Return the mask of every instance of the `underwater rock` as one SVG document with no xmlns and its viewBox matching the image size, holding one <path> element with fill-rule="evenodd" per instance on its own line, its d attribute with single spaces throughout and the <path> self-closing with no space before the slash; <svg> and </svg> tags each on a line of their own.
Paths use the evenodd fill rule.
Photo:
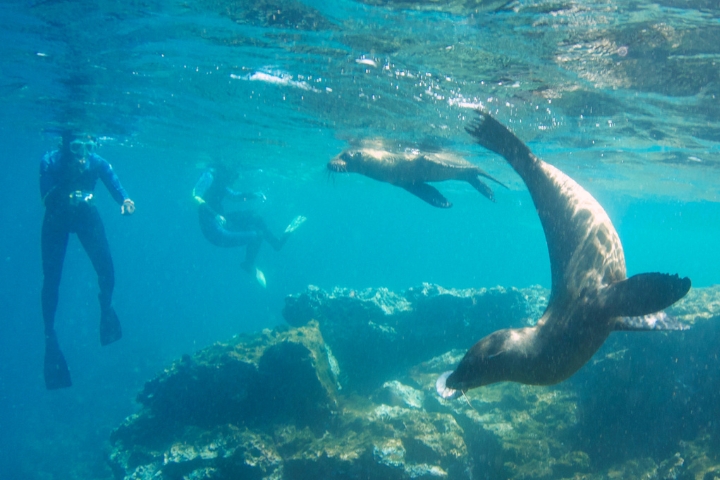
<svg viewBox="0 0 720 480">
<path fill-rule="evenodd" d="M 463 432 L 450 414 L 423 412 L 415 409 L 378 405 L 373 408 L 349 402 L 343 412 L 343 416 L 335 430 L 315 439 L 303 449 L 287 456 L 285 460 L 285 478 L 292 479 L 344 478 L 367 478 L 400 479 L 443 477 L 458 478 L 462 471 L 468 468 L 470 460 L 462 437 Z"/>
<path fill-rule="evenodd" d="M 671 307 L 666 310 L 669 314 L 685 323 L 689 325 L 694 325 L 697 321 L 709 320 L 720 316 L 720 285 L 703 288 L 692 288 L 685 297 Z"/>
<path fill-rule="evenodd" d="M 282 459 L 275 449 L 272 437 L 229 425 L 208 430 L 203 430 L 193 427 L 186 427 L 174 442 L 161 450 L 149 450 L 142 452 L 136 447 L 129 451 L 114 449 L 111 454 L 111 464 L 117 478 L 134 479 L 200 479 L 223 478 L 261 479 L 282 479 Z"/>
<path fill-rule="evenodd" d="M 156 446 L 189 426 L 207 429 L 226 424 L 267 428 L 269 419 L 322 429 L 335 410 L 337 385 L 317 323 L 312 322 L 304 327 L 285 331 L 264 331 L 256 336 L 238 336 L 229 344 L 216 344 L 190 356 L 186 355 L 151 381 L 147 382 L 137 399 L 143 407 L 142 414 L 125 422 L 113 435 L 113 441 Z M 149 429 L 153 435 L 146 435 Z"/>
<path fill-rule="evenodd" d="M 570 380 L 549 388 L 503 383 L 472 390 L 455 400 L 442 399 L 433 392 L 436 377 L 459 362 L 476 332 L 506 323 L 529 324 L 544 310 L 547 291 L 538 287 L 529 289 L 449 290 L 425 284 L 399 295 L 384 289 L 322 291 L 315 287 L 289 298 L 285 312 L 298 326 L 239 336 L 182 358 L 145 385 L 138 397 L 141 408 L 112 433 L 109 460 L 116 479 L 218 479 L 314 480 L 319 478 L 436 479 L 557 479 L 720 479 L 720 437 L 715 426 L 720 414 L 720 394 L 715 391 L 720 377 L 720 344 L 709 340 L 720 335 L 720 287 L 696 289 L 667 313 L 694 327 L 681 332 L 643 334 L 615 333 L 604 349 Z M 425 354 L 411 343 L 425 345 Z M 382 363 L 400 363 L 390 368 Z"/>
<path fill-rule="evenodd" d="M 547 301 L 548 291 L 539 287 L 521 290 L 514 288 L 446 289 L 436 285 L 424 284 L 418 287 L 410 288 L 401 295 L 383 288 L 358 290 L 337 287 L 328 292 L 310 285 L 304 293 L 286 297 L 283 316 L 290 325 L 300 326 L 313 319 L 318 320 L 325 340 L 343 367 L 343 387 L 362 394 L 367 394 L 406 371 L 409 367 L 454 348 L 467 349 L 477 340 L 497 329 L 509 325 L 527 325 L 539 317 Z"/>
</svg>

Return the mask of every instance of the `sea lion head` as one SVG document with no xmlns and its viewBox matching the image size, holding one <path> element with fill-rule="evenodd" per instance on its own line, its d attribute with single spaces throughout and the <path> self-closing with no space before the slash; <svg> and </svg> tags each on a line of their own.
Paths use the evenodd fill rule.
<svg viewBox="0 0 720 480">
<path fill-rule="evenodd" d="M 328 170 L 335 173 L 348 172 L 358 172 L 358 166 L 364 162 L 364 157 L 361 151 L 353 149 L 349 149 L 342 152 L 330 161 L 327 165 Z"/>
<path fill-rule="evenodd" d="M 450 391 L 463 391 L 503 381 L 520 381 L 524 383 L 533 383 L 524 378 L 525 371 L 522 367 L 522 359 L 528 357 L 536 346 L 536 329 L 529 327 L 517 329 L 507 329 L 496 331 L 480 340 L 468 351 L 455 370 L 444 378 L 443 386 L 446 390 L 444 396 L 438 385 L 438 392 L 447 399 Z"/>
</svg>

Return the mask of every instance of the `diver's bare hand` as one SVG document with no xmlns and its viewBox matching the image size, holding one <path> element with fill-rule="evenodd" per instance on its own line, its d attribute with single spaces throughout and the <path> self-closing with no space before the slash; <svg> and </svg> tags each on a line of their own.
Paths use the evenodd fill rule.
<svg viewBox="0 0 720 480">
<path fill-rule="evenodd" d="M 133 214 L 135 210 L 135 206 L 134 202 L 130 199 L 126 199 L 123 203 L 121 207 L 121 214 L 124 215 L 131 215 Z"/>
</svg>

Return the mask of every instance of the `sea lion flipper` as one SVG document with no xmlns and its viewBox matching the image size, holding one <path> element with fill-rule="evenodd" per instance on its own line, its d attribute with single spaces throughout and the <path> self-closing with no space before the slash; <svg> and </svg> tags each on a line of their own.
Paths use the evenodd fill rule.
<svg viewBox="0 0 720 480">
<path fill-rule="evenodd" d="M 473 176 L 467 180 L 469 184 L 473 186 L 479 192 L 490 200 L 495 202 L 494 194 L 491 188 L 481 181 L 477 176 Z"/>
<path fill-rule="evenodd" d="M 506 127 L 482 110 L 479 109 L 475 112 L 479 115 L 470 125 L 465 127 L 466 131 L 475 138 L 476 142 L 485 148 L 494 152 L 505 158 L 516 170 L 519 168 L 518 159 L 532 158 L 533 156 L 529 148 L 513 133 Z"/>
<path fill-rule="evenodd" d="M 435 207 L 444 208 L 450 208 L 452 205 L 437 189 L 426 183 L 416 182 L 418 183 L 405 184 L 399 185 L 404 189 Z"/>
<path fill-rule="evenodd" d="M 611 315 L 621 317 L 638 317 L 654 313 L 668 307 L 683 297 L 690 290 L 691 282 L 689 278 L 681 278 L 677 275 L 672 275 L 654 272 L 635 275 L 624 280 L 613 284 L 604 291 L 604 305 L 611 310 Z"/>
</svg>

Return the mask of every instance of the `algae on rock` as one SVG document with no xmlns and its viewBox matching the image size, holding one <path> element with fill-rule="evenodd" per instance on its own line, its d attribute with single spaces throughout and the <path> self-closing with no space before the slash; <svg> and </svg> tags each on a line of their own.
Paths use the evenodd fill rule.
<svg viewBox="0 0 720 480">
<path fill-rule="evenodd" d="M 434 393 L 436 376 L 455 367 L 473 341 L 500 326 L 532 325 L 547 302 L 547 291 L 541 288 L 452 290 L 426 284 L 399 295 L 384 289 L 360 291 L 338 288 L 329 293 L 311 286 L 304 294 L 289 297 L 284 314 L 293 327 L 240 336 L 181 358 L 145 386 L 137 398 L 142 410 L 125 420 L 111 435 L 110 463 L 117 479 L 227 479 L 306 480 L 322 478 L 435 479 L 666 478 L 708 480 L 720 477 L 720 438 L 714 425 L 720 411 L 716 380 L 720 377 L 719 343 L 706 340 L 716 337 L 720 288 L 701 289 L 668 311 L 694 328 L 676 334 L 614 335 L 597 357 L 570 380 L 549 388 L 503 383 L 472 390 L 455 400 L 442 399 Z M 666 428 L 672 417 L 658 408 L 635 411 L 624 388 L 642 388 L 645 384 L 673 395 L 654 394 L 656 399 L 680 412 L 691 403 L 696 407 L 683 425 L 686 439 L 653 456 L 644 454 L 643 445 L 632 445 L 635 453 L 623 451 L 610 461 L 599 456 L 600 446 L 616 441 L 620 448 L 629 449 L 617 422 L 645 420 L 649 431 Z M 684 341 L 693 353 L 683 360 L 674 346 Z M 681 377 L 701 365 L 701 376 Z M 644 409 L 652 397 L 639 397 Z"/>
</svg>

